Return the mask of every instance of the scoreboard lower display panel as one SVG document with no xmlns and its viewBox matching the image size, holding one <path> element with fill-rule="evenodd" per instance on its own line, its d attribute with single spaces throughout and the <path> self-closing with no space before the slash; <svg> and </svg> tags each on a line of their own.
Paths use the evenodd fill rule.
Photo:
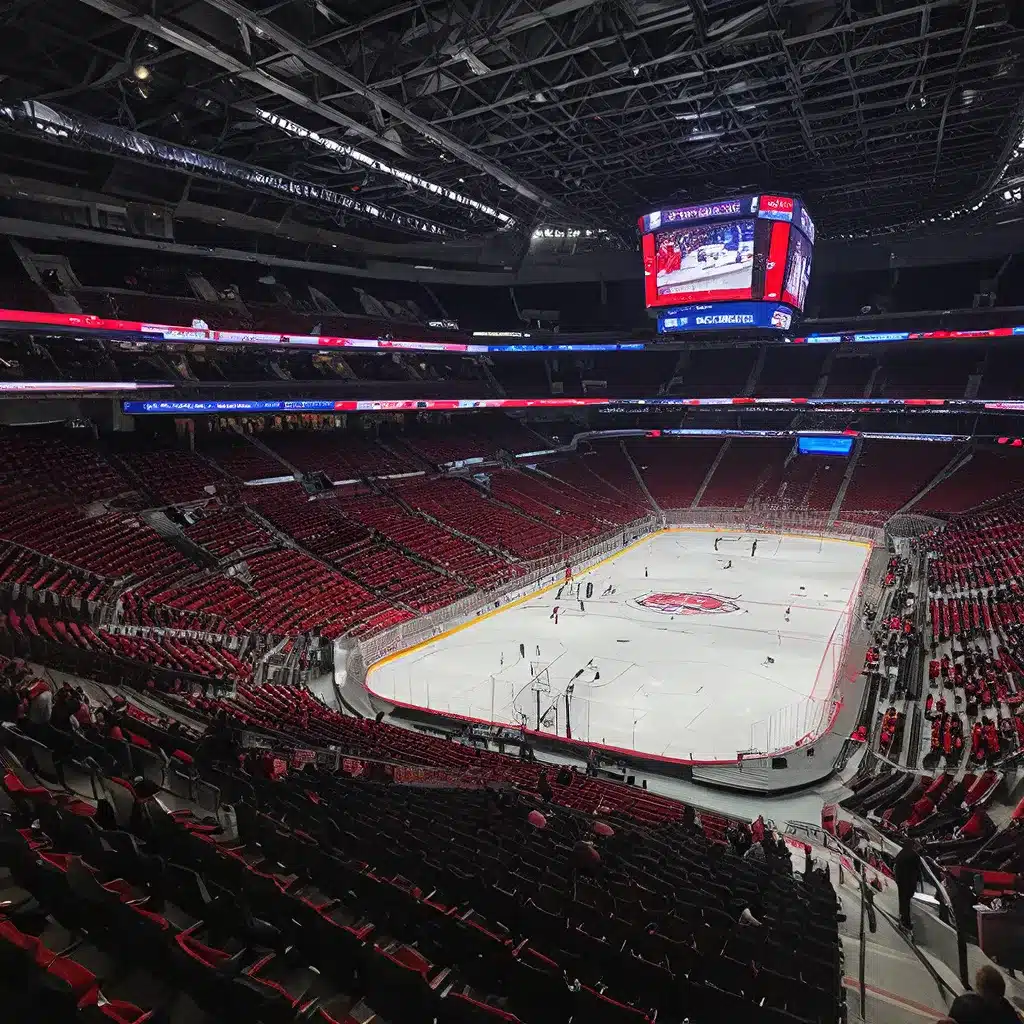
<svg viewBox="0 0 1024 1024">
<path fill-rule="evenodd" d="M 739 328 L 753 328 L 784 331 L 790 330 L 793 318 L 792 310 L 776 303 L 747 301 L 708 303 L 668 310 L 658 317 L 658 331 L 664 333 L 700 330 L 729 330 Z"/>
</svg>

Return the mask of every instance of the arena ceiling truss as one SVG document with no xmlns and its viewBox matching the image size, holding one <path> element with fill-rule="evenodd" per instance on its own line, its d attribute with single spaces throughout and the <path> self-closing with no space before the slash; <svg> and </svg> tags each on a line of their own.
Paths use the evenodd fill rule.
<svg viewBox="0 0 1024 1024">
<path fill-rule="evenodd" d="M 419 235 L 458 239 L 505 231 L 528 237 L 541 226 L 632 245 L 634 217 L 647 209 L 752 190 L 793 191 L 805 197 L 825 234 L 862 233 L 934 217 L 985 196 L 1006 178 L 1024 125 L 1024 25 L 1015 0 L 695 0 L 104 0 L 12 0 L 0 15 L 0 125 L 22 137 L 1 146 L 0 170 L 167 201 L 187 186 L 192 197 L 241 213 L 344 226 L 346 231 L 402 240 Z"/>
</svg>

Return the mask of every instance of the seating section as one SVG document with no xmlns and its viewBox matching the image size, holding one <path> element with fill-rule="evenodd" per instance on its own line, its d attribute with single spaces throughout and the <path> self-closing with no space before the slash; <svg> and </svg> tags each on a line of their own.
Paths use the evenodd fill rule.
<svg viewBox="0 0 1024 1024">
<path fill-rule="evenodd" d="M 55 597 L 59 602 L 87 602 L 99 600 L 107 590 L 106 585 L 95 577 L 77 568 L 63 565 L 11 544 L 2 544 L 0 548 L 0 587 L 11 592 L 15 587 L 30 589 L 38 594 Z"/>
<path fill-rule="evenodd" d="M 657 1019 L 705 1021 L 720 1013 L 765 1024 L 835 1021 L 843 1012 L 836 893 L 821 871 L 798 878 L 774 839 L 764 838 L 761 861 L 724 852 L 725 822 L 711 814 L 704 824 L 674 801 L 567 770 L 548 784 L 539 765 L 422 737 L 452 768 L 447 786 L 410 785 L 408 768 L 393 762 L 372 782 L 371 763 L 351 755 L 335 771 L 298 760 L 283 749 L 236 751 L 222 726 L 203 737 L 180 721 L 169 723 L 118 697 L 87 732 L 5 724 L 5 743 L 62 777 L 88 752 L 94 767 L 86 780 L 101 800 L 69 797 L 17 764 L 2 779 L 7 813 L 0 823 L 0 884 L 8 894 L 0 921 L 0 990 L 13 1009 L 56 1024 L 146 1024 L 156 1014 L 171 1024 L 214 1024 L 228 1007 L 248 1020 L 339 1024 L 379 1018 L 411 1024 L 593 1019 L 613 1024 L 653 1024 Z M 381 753 L 390 726 L 340 717 L 297 690 L 241 685 L 236 703 L 190 697 L 192 721 L 220 713 L 236 724 L 270 720 L 277 735 L 331 735 Z M 230 803 L 233 823 L 197 817 L 192 808 L 200 797 L 209 811 Z M 761 839 L 734 822 L 728 835 L 738 851 Z M 737 918 L 756 901 L 761 928 L 737 927 Z M 167 811 L 166 797 L 187 794 L 182 810 Z M 471 777 L 516 784 L 481 790 Z M 54 704 L 78 699 L 61 689 Z"/>
<path fill-rule="evenodd" d="M 628 457 L 619 446 L 614 445 L 584 446 L 574 456 L 545 461 L 541 467 L 545 473 L 570 486 L 594 504 L 595 509 L 605 509 L 605 515 L 613 522 L 627 523 L 651 514 L 652 508 L 649 499 L 638 482 Z"/>
<path fill-rule="evenodd" d="M 839 491 L 847 466 L 847 459 L 827 457 L 797 456 L 790 460 L 780 473 L 774 498 L 769 493 L 768 502 L 787 509 L 823 513 L 829 512 Z M 762 491 L 768 491 L 767 485 Z"/>
<path fill-rule="evenodd" d="M 534 559 L 557 553 L 564 545 L 562 535 L 546 525 L 507 509 L 488 499 L 472 485 L 461 480 L 439 479 L 423 483 L 416 483 L 402 489 L 401 496 L 409 505 L 430 515 L 458 532 L 477 537 L 487 545 L 523 559 Z"/>
<path fill-rule="evenodd" d="M 875 357 L 862 355 L 848 356 L 836 356 L 828 372 L 826 384 L 823 393 L 823 397 L 834 398 L 854 398 L 867 397 L 866 393 L 877 364 Z"/>
<path fill-rule="evenodd" d="M 922 359 L 920 353 L 912 351 L 906 352 L 895 351 L 887 355 L 883 362 L 876 385 L 875 394 L 887 397 L 930 398 L 944 397 L 951 398 L 963 398 L 969 377 L 978 364 L 978 353 L 968 348 L 963 350 L 954 347 L 942 349 L 942 358 Z"/>
<path fill-rule="evenodd" d="M 826 355 L 822 346 L 783 346 L 768 346 L 764 363 L 754 389 L 754 394 L 759 397 L 810 397 L 820 376 Z"/>
<path fill-rule="evenodd" d="M 424 613 L 436 610 L 471 592 L 473 588 L 464 582 L 444 575 L 386 546 L 377 544 L 339 563 L 340 569 L 374 592 L 411 606 L 418 612 Z"/>
<path fill-rule="evenodd" d="M 347 515 L 406 551 L 441 567 L 447 572 L 483 588 L 489 587 L 519 574 L 518 568 L 506 560 L 412 512 L 391 497 L 368 495 L 341 500 L 341 507 Z M 395 491 L 395 498 L 401 498 L 404 491 Z"/>
<path fill-rule="evenodd" d="M 499 450 L 516 454 L 544 449 L 550 445 L 531 430 L 505 417 L 484 416 L 463 417 L 450 423 L 433 425 L 421 424 L 410 428 L 401 437 L 404 443 L 432 464 L 438 465 L 478 457 L 493 457 Z"/>
<path fill-rule="evenodd" d="M 170 505 L 202 500 L 209 497 L 211 488 L 222 494 L 235 489 L 224 476 L 216 472 L 212 465 L 200 456 L 180 449 L 159 449 L 152 451 L 133 451 L 120 454 L 120 458 L 134 478 L 139 480 L 159 504 Z"/>
<path fill-rule="evenodd" d="M 316 556 L 332 562 L 342 559 L 368 547 L 372 540 L 370 532 L 357 522 L 343 516 L 341 506 L 330 500 L 310 500 L 300 484 L 286 484 L 254 489 L 254 493 L 245 495 L 250 505 L 255 508 L 276 527 L 292 537 Z"/>
<path fill-rule="evenodd" d="M 566 489 L 556 490 L 538 478 L 526 473 L 502 472 L 491 475 L 491 494 L 494 499 L 521 511 L 561 532 L 581 538 L 595 535 L 615 524 L 598 521 L 581 497 L 577 500 Z"/>
<path fill-rule="evenodd" d="M 759 356 L 756 348 L 740 349 L 693 349 L 688 364 L 680 377 L 673 382 L 668 393 L 688 397 L 733 397 L 743 395 L 750 375 Z"/>
<path fill-rule="evenodd" d="M 1019 451 L 993 451 L 980 449 L 973 452 L 970 459 L 944 480 L 939 483 L 914 506 L 913 512 L 944 514 L 962 513 L 1024 488 L 1024 462 Z"/>
<path fill-rule="evenodd" d="M 107 451 L 55 432 L 13 436 L 0 461 L 0 584 L 11 599 L 48 602 L 64 616 L 98 622 L 100 601 L 119 601 L 123 622 L 153 630 L 189 630 L 243 640 L 257 634 L 294 643 L 302 635 L 323 639 L 371 634 L 527 573 L 531 564 L 615 531 L 654 511 L 633 467 L 661 508 L 688 508 L 721 453 L 701 500 L 702 507 L 825 514 L 832 506 L 849 462 L 792 457 L 790 440 L 752 438 L 631 441 L 623 445 L 582 445 L 578 452 L 545 457 L 534 470 L 488 465 L 489 488 L 420 468 L 409 478 L 385 482 L 386 471 L 426 465 L 398 440 L 380 442 L 334 429 L 262 433 L 288 461 L 362 483 L 313 496 L 298 482 L 245 487 L 241 481 L 285 469 L 245 436 L 210 434 L 202 441 L 235 476 L 225 476 L 206 458 L 138 436 Z M 950 462 L 953 453 L 947 444 L 865 442 L 840 517 L 877 523 L 900 507 Z M 407 440 L 412 445 L 457 442 L 487 452 L 540 442 L 530 429 L 501 417 L 480 421 L 475 433 L 462 438 L 460 425 L 411 428 Z M 944 484 L 950 505 L 970 503 L 970 488 L 982 499 L 993 493 L 992 478 L 1012 473 L 1013 453 L 978 451 Z M 166 517 L 139 513 L 155 502 L 166 508 Z M 947 615 L 941 594 L 935 615 Z M 936 508 L 925 496 L 920 511 Z M 184 540 L 169 531 L 179 523 Z"/>
<path fill-rule="evenodd" d="M 6 539 L 107 579 L 121 579 L 142 571 L 149 573 L 169 570 L 184 564 L 185 558 L 136 516 L 116 511 L 89 517 L 83 510 L 56 496 L 33 495 L 16 488 L 6 487 L 0 493 L 0 535 Z"/>
<path fill-rule="evenodd" d="M 651 514 L 652 510 L 649 503 L 643 503 L 615 488 L 596 472 L 597 463 L 583 463 L 576 474 L 577 484 L 569 484 L 566 474 L 557 472 L 558 465 L 543 466 L 544 476 L 527 473 L 504 473 L 497 477 L 492 477 L 492 488 L 496 479 L 500 487 L 506 487 L 507 500 L 518 505 L 514 492 L 531 495 L 537 500 L 561 511 L 562 515 L 570 513 L 596 522 L 601 531 L 628 524 Z M 633 492 L 640 492 L 633 477 Z M 552 524 L 558 527 L 560 518 Z M 625 458 L 619 453 L 620 460 Z"/>
<path fill-rule="evenodd" d="M 275 636 L 288 636 L 306 632 L 332 640 L 357 626 L 357 633 L 392 624 L 412 615 L 393 608 L 388 600 L 376 596 L 344 574 L 302 552 L 284 547 L 253 555 L 245 560 L 246 575 L 230 577 L 222 574 L 155 575 L 123 594 L 122 600 L 134 618 L 188 629 L 193 615 L 225 621 L 235 627 L 230 631 L 259 632 Z M 170 612 L 170 616 L 149 606 L 158 605 Z M 185 619 L 176 618 L 175 612 L 183 613 Z"/>
<path fill-rule="evenodd" d="M 947 465 L 954 455 L 949 445 L 936 443 L 881 441 L 865 441 L 844 498 L 841 511 L 842 517 L 871 522 L 882 521 L 907 503 Z"/>
<path fill-rule="evenodd" d="M 21 492 L 30 491 L 58 495 L 80 504 L 109 499 L 131 489 L 130 485 L 94 447 L 49 434 L 10 432 L 0 437 L 0 492 L 14 486 Z"/>
<path fill-rule="evenodd" d="M 232 476 L 241 481 L 265 479 L 288 475 L 288 470 L 283 464 L 243 437 L 234 434 L 227 433 L 205 436 L 197 434 L 196 443 L 199 448 Z"/>
<path fill-rule="evenodd" d="M 1017 585 L 1024 562 L 1024 524 L 1018 510 L 961 519 L 930 538 L 928 571 L 930 640 L 929 682 L 938 700 L 930 692 L 925 713 L 937 720 L 956 711 L 957 724 L 953 737 L 973 764 L 996 766 L 1001 758 L 1024 748 L 1024 606 L 1018 598 Z M 951 755 L 943 724 L 934 728 L 932 753 Z M 952 691 L 947 705 L 946 687 Z M 967 716 L 961 723 L 960 710 Z"/>
<path fill-rule="evenodd" d="M 1005 348 L 992 348 L 989 352 L 984 364 L 985 370 L 979 390 L 979 397 L 987 399 L 1000 399 L 1017 398 L 1024 393 L 1024 375 L 1021 370 L 1019 354 L 1012 345 Z"/>
<path fill-rule="evenodd" d="M 760 496 L 763 488 L 765 501 L 775 492 L 770 482 L 781 479 L 783 463 L 793 443 L 779 439 L 732 438 L 724 455 L 709 481 L 700 502 L 700 507 L 722 507 L 727 508 L 744 507 L 752 498 Z"/>
<path fill-rule="evenodd" d="M 963 863 L 998 831 L 984 808 L 998 786 L 1001 776 L 991 771 L 958 773 L 952 772 L 920 775 L 890 770 L 882 772 L 860 771 L 850 783 L 853 795 L 842 802 L 843 808 L 869 820 L 883 831 L 922 841 L 925 855 L 944 863 Z M 996 865 L 1007 853 L 1014 854 L 1018 841 L 1012 832 L 1010 844 L 998 843 Z M 892 860 L 891 855 L 882 854 L 876 866 L 891 877 Z"/>
<path fill-rule="evenodd" d="M 423 468 L 406 453 L 387 448 L 371 440 L 357 437 L 352 431 L 309 431 L 269 432 L 260 435 L 260 439 L 290 463 L 304 472 L 323 471 L 333 482 L 359 479 L 367 475 L 382 476 L 413 472 Z"/>
<path fill-rule="evenodd" d="M 628 447 L 632 460 L 638 468 L 651 495 L 661 508 L 682 509 L 690 507 L 722 446 L 723 442 L 717 439 L 697 439 L 680 445 L 661 441 L 629 441 Z"/>
<path fill-rule="evenodd" d="M 106 669 L 120 661 L 133 662 L 145 667 L 146 675 L 193 676 L 222 680 L 244 680 L 252 677 L 252 667 L 222 645 L 195 637 L 161 631 L 140 630 L 129 634 L 118 631 L 116 627 L 95 629 L 86 623 L 55 620 L 39 612 L 26 611 L 23 615 L 11 607 L 4 613 L 0 641 L 5 653 L 21 657 L 33 657 L 65 668 Z"/>
<path fill-rule="evenodd" d="M 1000 832 L 987 810 L 1008 770 L 1024 750 L 1024 607 L 1017 598 L 1024 546 L 1024 518 L 1011 502 L 1004 510 L 959 518 L 922 538 L 920 553 L 892 556 L 882 581 L 884 597 L 875 624 L 876 646 L 868 651 L 866 670 L 879 705 L 872 735 L 862 726 L 856 739 L 870 740 L 887 760 L 880 767 L 867 757 L 851 786 L 854 796 L 843 803 L 851 811 L 875 819 L 881 829 L 922 840 L 926 853 L 944 865 L 967 865 L 978 859 L 977 869 L 1024 869 L 1018 815 Z M 908 642 L 921 629 L 921 645 Z"/>
<path fill-rule="evenodd" d="M 249 549 L 261 547 L 274 543 L 274 538 L 242 510 L 231 509 L 216 509 L 183 530 L 188 538 L 220 558 L 242 553 Z"/>
</svg>

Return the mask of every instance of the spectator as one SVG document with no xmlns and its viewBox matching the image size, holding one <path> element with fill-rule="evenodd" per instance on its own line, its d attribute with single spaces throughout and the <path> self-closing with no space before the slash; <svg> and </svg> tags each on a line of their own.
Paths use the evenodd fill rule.
<svg viewBox="0 0 1024 1024">
<path fill-rule="evenodd" d="M 763 845 L 756 842 L 750 845 L 743 855 L 744 860 L 765 863 L 767 859 Z"/>
<path fill-rule="evenodd" d="M 35 679 L 28 690 L 28 720 L 34 725 L 45 725 L 50 722 L 53 708 L 53 695 L 48 683 L 41 679 Z"/>
<path fill-rule="evenodd" d="M 696 812 L 691 805 L 686 805 L 683 812 L 682 823 L 683 833 L 696 834 L 700 832 L 700 828 L 697 822 Z"/>
<path fill-rule="evenodd" d="M 88 703 L 88 698 L 83 695 L 80 699 L 79 705 L 74 712 L 73 717 L 78 727 L 83 730 L 88 730 L 95 725 L 94 717 Z"/>
<path fill-rule="evenodd" d="M 554 795 L 553 790 L 548 780 L 546 770 L 541 770 L 538 783 L 538 792 L 545 804 L 552 801 Z"/>
<path fill-rule="evenodd" d="M 592 842 L 581 840 L 575 843 L 571 856 L 571 864 L 574 871 L 584 875 L 594 875 L 601 865 L 601 857 Z"/>
<path fill-rule="evenodd" d="M 739 917 L 739 924 L 752 926 L 761 927 L 763 923 L 763 911 L 759 902 L 755 900 L 743 909 Z"/>
<path fill-rule="evenodd" d="M 900 924 L 905 930 L 910 930 L 912 926 L 910 906 L 913 896 L 917 889 L 922 871 L 922 859 L 920 853 L 920 845 L 917 840 L 911 840 L 898 852 L 893 865 L 893 874 L 897 884 L 899 905 Z"/>
<path fill-rule="evenodd" d="M 1005 998 L 1005 980 L 995 967 L 986 964 L 979 968 L 975 976 L 975 990 L 959 995 L 954 1001 L 949 1013 L 950 1018 L 958 1024 L 1020 1024 L 1021 1019 L 1014 1008 Z"/>
</svg>

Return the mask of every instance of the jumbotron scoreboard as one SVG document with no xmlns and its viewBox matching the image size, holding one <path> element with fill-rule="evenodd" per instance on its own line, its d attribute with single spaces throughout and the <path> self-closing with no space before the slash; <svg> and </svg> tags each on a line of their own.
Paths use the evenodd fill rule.
<svg viewBox="0 0 1024 1024">
<path fill-rule="evenodd" d="M 658 317 L 660 331 L 721 330 L 747 328 L 789 331 L 795 311 L 802 311 L 810 279 L 815 233 L 814 222 L 800 198 L 765 194 L 743 196 L 711 203 L 654 211 L 640 218 L 647 308 Z"/>
</svg>

